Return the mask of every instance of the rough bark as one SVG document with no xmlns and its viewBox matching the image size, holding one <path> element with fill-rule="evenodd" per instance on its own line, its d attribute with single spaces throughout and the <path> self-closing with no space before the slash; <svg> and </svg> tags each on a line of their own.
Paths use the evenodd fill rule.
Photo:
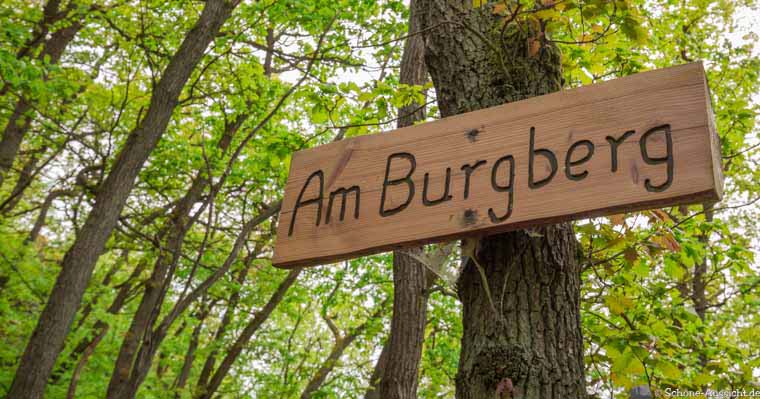
<svg viewBox="0 0 760 399">
<path fill-rule="evenodd" d="M 259 329 L 268 318 L 276 307 L 284 297 L 289 288 L 295 283 L 302 270 L 301 268 L 291 270 L 284 280 L 280 284 L 266 304 L 251 320 L 246 326 L 243 331 L 233 344 L 226 352 L 225 356 L 207 384 L 202 386 L 198 386 L 194 397 L 197 399 L 210 399 L 216 392 L 237 358 L 241 353 L 252 337 Z"/>
<path fill-rule="evenodd" d="M 378 398 L 391 399 L 412 399 L 417 397 L 419 367 L 424 339 L 428 295 L 427 290 L 434 280 L 423 264 L 403 251 L 395 251 L 393 261 L 394 299 L 390 333 L 370 382 L 370 388 L 364 398 L 369 399 Z M 415 0 L 410 2 L 409 35 L 406 40 L 400 68 L 400 83 L 412 85 L 423 85 L 427 79 L 427 72 L 424 61 L 424 43 L 421 35 L 415 33 L 419 31 L 419 24 L 414 7 Z M 411 125 L 425 118 L 425 109 L 418 104 L 411 104 L 399 110 L 398 128 Z M 421 249 L 411 249 L 416 252 Z"/>
<path fill-rule="evenodd" d="M 419 375 L 419 365 L 422 353 L 427 315 L 428 290 L 434 280 L 434 275 L 426 270 L 425 266 L 406 253 L 398 251 L 394 253 L 393 265 L 394 297 L 390 336 L 386 345 L 388 349 L 387 359 L 379 386 L 379 397 L 385 399 L 416 399 Z"/>
<path fill-rule="evenodd" d="M 139 171 L 165 131 L 184 85 L 210 42 L 216 35 L 236 4 L 221 0 L 207 1 L 198 22 L 188 33 L 152 93 L 151 103 L 145 116 L 136 129 L 130 133 L 108 176 L 100 188 L 93 207 L 75 241 L 64 257 L 61 271 L 18 366 L 15 377 L 9 392 L 9 397 L 36 399 L 42 397 L 45 385 L 63 345 L 97 260 L 103 251 L 107 240 L 115 226 Z"/>
<path fill-rule="evenodd" d="M 459 366 L 456 382 L 456 398 L 461 399 L 516 397 L 528 399 L 574 399 L 586 397 L 583 362 L 583 344 L 580 326 L 580 268 L 575 256 L 577 245 L 571 225 L 561 224 L 538 229 L 532 234 L 520 231 L 488 237 L 480 240 L 476 258 L 483 267 L 496 309 L 492 307 L 478 269 L 472 261 L 467 262 L 458 282 L 459 295 L 463 305 L 463 333 Z M 560 52 L 536 32 L 537 26 L 509 24 L 502 30 L 504 18 L 493 13 L 494 2 L 475 8 L 472 1 L 422 0 L 416 5 L 425 34 L 425 60 L 436 89 L 439 107 L 444 117 L 553 92 L 561 89 Z"/>
</svg>

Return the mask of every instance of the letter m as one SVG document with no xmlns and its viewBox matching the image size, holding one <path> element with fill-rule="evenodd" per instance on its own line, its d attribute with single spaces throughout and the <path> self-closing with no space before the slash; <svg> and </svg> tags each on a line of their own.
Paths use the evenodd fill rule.
<svg viewBox="0 0 760 399">
<path fill-rule="evenodd" d="M 351 193 L 355 193 L 354 208 L 354 218 L 358 220 L 360 207 L 360 187 L 355 185 L 348 188 L 341 187 L 330 193 L 326 216 L 325 223 L 328 224 L 330 223 L 334 200 L 339 194 L 341 197 L 341 201 L 339 221 L 343 221 L 345 217 L 346 205 L 348 195 Z"/>
</svg>

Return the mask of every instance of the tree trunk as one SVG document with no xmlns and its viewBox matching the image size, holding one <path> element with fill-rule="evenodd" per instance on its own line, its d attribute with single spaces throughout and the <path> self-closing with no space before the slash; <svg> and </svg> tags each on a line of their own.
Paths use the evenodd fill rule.
<svg viewBox="0 0 760 399">
<path fill-rule="evenodd" d="M 483 238 L 475 255 L 487 276 L 484 280 L 472 260 L 467 262 L 458 282 L 459 295 L 463 305 L 463 333 L 459 366 L 456 382 L 456 398 L 461 399 L 489 399 L 506 397 L 532 399 L 573 399 L 586 398 L 583 359 L 583 344 L 580 325 L 580 270 L 576 255 L 577 243 L 570 223 L 540 228 L 533 232 L 518 231 Z M 505 18 L 493 12 L 494 2 L 474 8 L 471 0 L 421 0 L 417 5 L 426 42 L 425 59 L 436 89 L 439 107 L 444 117 L 549 93 L 561 89 L 561 67 L 559 50 L 538 33 L 539 26 L 516 22 L 504 26 Z M 488 299 L 483 280 L 489 285 L 493 298 Z"/>
<path fill-rule="evenodd" d="M 434 280 L 434 275 L 426 270 L 424 265 L 403 251 L 395 251 L 393 261 L 394 296 L 390 335 L 377 366 L 383 368 L 377 374 L 380 378 L 379 382 L 372 380 L 370 384 L 378 384 L 377 389 L 372 385 L 365 398 L 404 399 L 417 399 L 419 368 L 424 339 L 428 295 L 426 291 Z M 415 0 L 411 0 L 410 7 L 409 27 L 408 31 L 411 35 L 406 40 L 400 70 L 400 84 L 422 85 L 426 82 L 427 74 L 424 62 L 424 45 L 421 35 L 413 34 L 419 30 L 419 24 L 414 11 Z M 425 118 L 424 104 L 413 104 L 399 109 L 398 128 L 409 126 Z M 418 247 L 410 251 L 421 251 Z"/>
<path fill-rule="evenodd" d="M 394 292 L 393 314 L 391 322 L 391 331 L 387 342 L 388 354 L 380 383 L 379 397 L 385 399 L 413 399 L 417 398 L 419 367 L 425 335 L 426 315 L 428 296 L 427 291 L 434 281 L 434 275 L 426 270 L 425 266 L 404 252 L 396 251 L 393 258 Z"/>
<path fill-rule="evenodd" d="M 301 267 L 290 271 L 287 276 L 272 295 L 265 306 L 258 312 L 254 316 L 234 343 L 226 352 L 225 356 L 207 384 L 197 386 L 197 391 L 194 396 L 197 399 L 210 399 L 216 392 L 237 358 L 255 333 L 261 327 L 284 297 L 289 288 L 296 282 L 302 270 Z"/>
<path fill-rule="evenodd" d="M 203 367 L 198 378 L 197 387 L 201 387 L 206 386 L 216 364 L 216 359 L 220 349 L 217 345 L 222 343 L 225 335 L 232 321 L 240 299 L 240 290 L 235 290 L 230 296 L 221 321 L 215 332 L 214 337 L 210 345 L 212 348 L 204 363 Z M 241 287 L 244 285 L 250 266 L 250 262 L 246 262 L 245 266 L 240 270 L 235 280 L 236 284 Z"/>
<path fill-rule="evenodd" d="M 380 387 L 386 368 L 388 361 L 390 346 L 390 340 L 388 340 L 384 346 L 376 362 L 369 380 L 369 387 L 365 394 L 364 399 L 381 399 Z"/>
<path fill-rule="evenodd" d="M 351 330 L 346 334 L 342 333 L 329 317 L 323 316 L 333 334 L 335 342 L 329 354 L 317 371 L 308 382 L 307 385 L 300 395 L 300 399 L 310 399 L 322 386 L 326 382 L 329 375 L 336 367 L 346 349 L 364 332 L 371 320 L 381 317 L 385 309 L 386 302 L 384 301 L 363 323 Z M 414 374 L 415 386 L 416 384 L 416 369 Z"/>
<path fill-rule="evenodd" d="M 2 183 L 4 175 L 12 168 L 24 137 L 29 129 L 31 122 L 31 118 L 28 114 L 32 109 L 32 104 L 22 94 L 17 101 L 14 110 L 5 127 L 0 142 L 0 183 Z M 50 64 L 57 64 L 66 48 L 82 27 L 82 21 L 83 15 L 77 14 L 76 19 L 67 26 L 57 31 L 45 42 L 44 47 L 39 56 L 40 60 L 48 55 Z M 48 6 L 58 2 L 49 2 Z M 46 7 L 44 12 L 48 13 L 48 7 Z"/>
<path fill-rule="evenodd" d="M 108 176 L 100 188 L 93 207 L 83 227 L 62 261 L 62 269 L 18 366 L 14 380 L 8 394 L 9 397 L 34 399 L 42 397 L 46 383 L 58 356 L 64 345 L 65 339 L 92 274 L 95 265 L 117 221 L 140 170 L 165 130 L 171 117 L 181 91 L 195 66 L 202 56 L 207 46 L 216 35 L 236 4 L 221 0 L 213 0 L 206 3 L 199 20 L 188 34 L 165 70 L 161 79 L 153 91 L 150 105 L 145 117 L 127 139 Z"/>
<path fill-rule="evenodd" d="M 109 397 L 119 390 L 120 385 L 127 383 L 133 370 L 135 356 L 140 348 L 141 342 L 150 331 L 154 325 L 173 276 L 173 271 L 179 262 L 185 236 L 205 208 L 214 200 L 214 196 L 209 196 L 201 209 L 195 209 L 195 205 L 201 200 L 206 189 L 211 182 L 204 171 L 199 171 L 194 177 L 190 186 L 186 192 L 173 208 L 168 220 L 156 237 L 157 242 L 166 241 L 165 248 L 161 248 L 150 277 L 145 285 L 145 289 L 127 332 L 123 340 L 117 357 L 109 386 Z M 238 117 L 235 122 L 227 126 L 218 144 L 219 149 L 222 155 L 226 154 L 234 136 L 247 118 L 249 114 L 245 114 Z M 191 216 L 194 209 L 196 217 Z"/>
</svg>

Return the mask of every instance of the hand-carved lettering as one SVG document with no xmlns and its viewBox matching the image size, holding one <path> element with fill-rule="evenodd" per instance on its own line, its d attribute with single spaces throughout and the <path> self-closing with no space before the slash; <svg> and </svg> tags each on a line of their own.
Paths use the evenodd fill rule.
<svg viewBox="0 0 760 399">
<path fill-rule="evenodd" d="M 666 181 L 659 185 L 653 185 L 649 178 L 645 179 L 645 188 L 651 192 L 661 192 L 670 187 L 673 181 L 674 168 L 673 151 L 673 146 L 671 134 L 671 129 L 669 124 L 665 124 L 653 128 L 644 133 L 640 140 L 640 145 L 641 155 L 645 163 L 652 165 L 658 165 L 663 163 L 667 163 L 667 176 Z M 666 157 L 650 157 L 647 148 L 647 142 L 654 133 L 664 132 L 666 144 Z"/>
<path fill-rule="evenodd" d="M 297 198 L 290 224 L 288 232 L 288 236 L 292 235 L 297 215 L 299 208 L 316 203 L 318 203 L 317 207 L 316 226 L 319 226 L 321 217 L 322 205 L 324 194 L 323 196 L 324 182 L 324 174 L 322 170 L 319 170 L 314 172 L 308 177 Z M 302 201 L 302 198 L 306 190 L 309 186 L 313 178 L 319 177 L 319 194 L 317 197 Z"/>
<path fill-rule="evenodd" d="M 635 134 L 635 130 L 630 130 L 625 132 L 622 136 L 617 139 L 611 136 L 607 136 L 606 139 L 610 144 L 611 158 L 611 171 L 616 172 L 618 168 L 618 147 L 630 136 Z"/>
<path fill-rule="evenodd" d="M 464 191 L 464 199 L 468 199 L 469 195 L 470 181 L 471 174 L 480 166 L 486 164 L 487 161 L 483 160 L 477 160 L 473 165 L 467 164 L 463 165 L 460 169 L 465 172 Z"/>
<path fill-rule="evenodd" d="M 535 149 L 535 128 L 531 126 L 530 131 L 529 165 L 529 187 L 532 189 L 537 189 L 547 184 L 552 180 L 556 173 L 558 168 L 556 156 L 553 152 L 547 149 Z M 543 155 L 549 162 L 551 167 L 551 171 L 548 176 L 538 181 L 534 181 L 534 161 L 535 155 Z"/>
<path fill-rule="evenodd" d="M 397 152 L 387 156 L 379 209 L 380 217 L 392 216 L 406 209 L 414 200 L 416 191 L 414 174 L 417 168 L 416 157 L 411 152 Z M 299 209 L 311 205 L 317 205 L 316 226 L 320 224 L 324 199 L 328 200 L 324 224 L 331 224 L 335 199 L 340 199 L 339 221 L 345 221 L 347 203 L 353 194 L 354 205 L 353 218 L 358 220 L 361 209 L 361 187 L 357 185 L 337 188 L 329 193 L 329 200 L 324 192 L 325 186 L 323 170 L 318 170 L 307 178 L 298 195 L 288 231 L 288 236 L 292 235 Z M 670 124 L 664 124 L 647 130 L 639 141 L 641 156 L 645 163 L 651 165 L 666 164 L 667 177 L 663 183 L 656 184 L 648 177 L 643 184 L 648 192 L 662 192 L 672 185 L 674 177 L 673 142 Z M 494 207 L 488 208 L 488 214 L 492 223 L 499 224 L 510 218 L 514 210 L 515 182 L 517 171 L 516 158 L 512 155 L 505 155 L 494 162 L 491 169 L 490 186 L 495 192 L 507 193 L 506 208 L 498 212 Z M 531 126 L 529 139 L 528 174 L 528 186 L 532 189 L 543 187 L 552 181 L 558 170 L 558 159 L 554 152 L 546 148 L 536 148 L 536 128 Z M 564 154 L 564 174 L 570 181 L 581 181 L 593 172 L 580 166 L 588 163 L 595 154 L 596 145 L 592 140 L 582 139 L 571 144 Z M 460 180 L 452 176 L 452 167 L 446 167 L 441 194 L 431 199 L 431 172 L 425 173 L 422 178 L 423 187 L 421 199 L 423 206 L 434 206 L 453 199 L 452 191 L 458 188 L 451 186 Z M 468 200 L 472 193 L 472 177 L 477 169 L 491 162 L 484 159 L 478 159 L 459 167 L 463 173 L 463 199 Z M 629 130 L 617 137 L 605 136 L 611 151 L 611 172 L 616 172 L 619 167 L 619 150 L 622 144 L 637 132 Z M 537 156 L 545 158 L 550 168 L 547 175 L 537 180 L 535 170 Z M 387 199 L 393 186 L 404 186 L 394 190 L 406 190 L 406 197 L 401 203 Z M 655 141 L 659 142 L 664 140 L 666 156 L 651 156 Z M 319 193 L 303 199 L 315 179 L 319 181 Z"/>
<path fill-rule="evenodd" d="M 341 187 L 336 190 L 331 192 L 329 198 L 326 214 L 326 218 L 325 223 L 329 225 L 330 221 L 334 198 L 338 195 L 341 195 L 341 204 L 339 217 L 339 221 L 344 221 L 347 198 L 348 194 L 352 192 L 355 194 L 354 209 L 354 218 L 358 220 L 360 208 L 360 193 L 361 191 L 359 186 L 354 185 L 348 188 Z"/>
<path fill-rule="evenodd" d="M 423 190 L 423 194 L 422 198 L 424 206 L 432 206 L 452 199 L 450 192 L 451 168 L 446 168 L 445 176 L 444 191 L 442 195 L 437 199 L 432 200 L 428 199 L 429 173 L 424 173 Z"/>
<path fill-rule="evenodd" d="M 580 165 L 590 160 L 594 153 L 595 148 L 593 142 L 586 140 L 581 140 L 571 145 L 568 150 L 565 159 L 565 174 L 568 179 L 575 181 L 580 181 L 587 177 L 589 173 L 587 169 L 579 173 L 574 173 L 571 171 L 571 167 Z M 580 159 L 576 160 L 572 160 L 572 156 L 575 150 L 581 146 L 586 146 L 586 154 Z"/>
<path fill-rule="evenodd" d="M 402 211 L 410 204 L 414 196 L 415 190 L 414 182 L 411 177 L 416 168 L 416 159 L 412 154 L 405 152 L 391 154 L 387 159 L 385 174 L 382 191 L 380 205 L 380 215 L 383 217 L 387 217 Z M 408 187 L 408 196 L 406 201 L 400 205 L 391 209 L 385 209 L 386 195 L 387 187 L 401 184 L 406 183 Z M 409 162 L 410 166 L 408 173 L 404 176 L 397 179 L 389 180 L 392 160 L 396 158 L 405 159 Z"/>
<path fill-rule="evenodd" d="M 504 215 L 498 217 L 494 212 L 493 208 L 489 208 L 488 213 L 490 218 L 493 223 L 498 223 L 502 222 L 511 216 L 513 208 L 514 194 L 515 166 L 515 161 L 513 155 L 508 155 L 498 159 L 494 165 L 491 172 L 491 185 L 494 190 L 500 192 L 508 192 L 508 198 L 507 209 Z M 509 162 L 509 174 L 508 183 L 505 185 L 500 185 L 497 180 L 497 173 L 500 165 L 505 162 Z"/>
</svg>

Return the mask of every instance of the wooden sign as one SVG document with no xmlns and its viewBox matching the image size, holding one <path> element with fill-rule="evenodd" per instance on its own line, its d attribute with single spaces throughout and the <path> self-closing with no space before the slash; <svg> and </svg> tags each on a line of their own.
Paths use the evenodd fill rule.
<svg viewBox="0 0 760 399">
<path fill-rule="evenodd" d="M 273 263 L 280 268 L 321 264 L 402 247 L 495 233 L 542 224 L 678 204 L 720 200 L 722 193 L 721 155 L 702 63 L 691 63 L 546 95 L 384 133 L 359 137 L 297 152 L 293 157 L 280 215 Z"/>
</svg>

